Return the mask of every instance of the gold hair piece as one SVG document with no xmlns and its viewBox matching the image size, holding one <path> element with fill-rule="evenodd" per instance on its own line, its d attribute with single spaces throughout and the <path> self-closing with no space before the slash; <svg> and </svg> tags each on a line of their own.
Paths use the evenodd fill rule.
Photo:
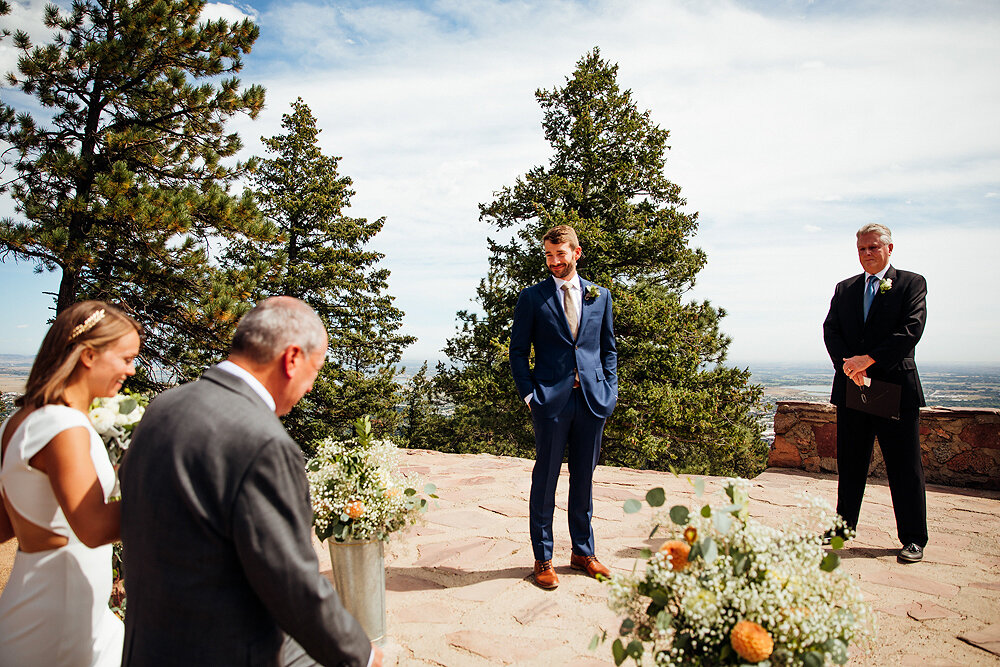
<svg viewBox="0 0 1000 667">
<path fill-rule="evenodd" d="M 69 338 L 70 342 L 88 331 L 104 318 L 106 313 L 104 308 L 95 311 L 82 323 L 73 329 Z"/>
</svg>

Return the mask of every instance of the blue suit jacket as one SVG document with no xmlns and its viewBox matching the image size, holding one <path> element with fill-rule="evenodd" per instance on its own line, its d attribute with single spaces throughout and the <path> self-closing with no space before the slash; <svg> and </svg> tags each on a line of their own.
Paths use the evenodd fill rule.
<svg viewBox="0 0 1000 667">
<path fill-rule="evenodd" d="M 601 286 L 597 297 L 587 298 L 588 287 L 595 285 L 581 277 L 580 281 L 583 294 L 579 329 L 576 341 L 572 338 L 553 277 L 522 290 L 514 312 L 510 346 L 510 364 L 514 381 L 521 398 L 533 393 L 532 411 L 542 418 L 553 418 L 564 408 L 572 393 L 575 369 L 578 373 L 585 402 L 592 413 L 599 418 L 608 418 L 614 409 L 618 396 L 617 352 L 613 329 L 612 302 L 609 291 Z M 534 369 L 528 363 L 534 346 Z"/>
</svg>

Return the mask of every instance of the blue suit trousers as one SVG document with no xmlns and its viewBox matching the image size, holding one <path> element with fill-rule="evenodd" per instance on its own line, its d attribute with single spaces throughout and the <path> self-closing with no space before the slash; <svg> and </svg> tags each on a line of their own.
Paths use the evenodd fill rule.
<svg viewBox="0 0 1000 667">
<path fill-rule="evenodd" d="M 556 488 L 564 455 L 568 451 L 569 484 L 568 523 L 573 553 L 586 556 L 594 554 L 594 536 L 590 521 L 593 513 L 592 490 L 593 474 L 599 459 L 603 430 L 606 419 L 594 416 L 588 408 L 581 390 L 576 387 L 562 411 L 552 418 L 538 417 L 535 410 L 531 411 L 536 444 L 536 460 L 533 468 L 529 504 L 530 534 L 535 560 L 551 560 L 553 549 L 553 534 L 552 529 Z"/>
</svg>

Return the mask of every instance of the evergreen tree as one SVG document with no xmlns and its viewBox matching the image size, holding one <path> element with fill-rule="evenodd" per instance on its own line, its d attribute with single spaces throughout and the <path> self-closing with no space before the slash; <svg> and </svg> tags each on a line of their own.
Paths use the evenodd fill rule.
<svg viewBox="0 0 1000 667">
<path fill-rule="evenodd" d="M 705 303 L 685 302 L 683 298 L 707 260 L 704 252 L 687 245 L 697 228 L 697 213 L 684 213 L 680 189 L 664 176 L 667 131 L 651 123 L 649 111 L 639 112 L 630 92 L 617 87 L 617 66 L 602 59 L 596 48 L 581 59 L 563 87 L 535 92 L 544 113 L 543 131 L 554 152 L 547 166 L 536 166 L 480 207 L 480 219 L 511 233 L 508 241 L 489 240 L 490 269 L 476 292 L 484 315 L 460 311 L 461 329 L 445 348 L 453 365 L 439 367 L 438 384 L 456 406 L 449 426 L 452 436 L 470 449 L 482 446 L 493 451 L 531 456 L 534 448 L 529 415 L 511 380 L 507 352 L 512 314 L 520 290 L 547 277 L 540 240 L 547 228 L 567 223 L 577 230 L 584 253 L 578 269 L 583 276 L 610 289 L 614 302 L 620 392 L 618 405 L 605 430 L 602 461 L 610 464 L 701 473 L 755 475 L 763 469 L 767 450 L 756 410 L 762 389 L 750 383 L 750 372 L 723 365 L 730 340 L 720 332 L 719 321 L 726 313 Z"/>
<path fill-rule="evenodd" d="M 373 221 L 344 215 L 354 193 L 350 177 L 338 175 L 339 157 L 325 156 L 319 147 L 316 120 L 307 104 L 300 97 L 281 121 L 286 133 L 262 140 L 269 156 L 261 160 L 253 176 L 254 193 L 265 216 L 279 231 L 278 239 L 266 244 L 234 244 L 228 256 L 237 271 L 256 264 L 255 299 L 278 294 L 295 296 L 312 305 L 327 326 L 330 349 L 326 362 L 312 390 L 284 420 L 289 431 L 305 446 L 319 438 L 350 430 L 358 418 L 367 414 L 383 433 L 392 433 L 397 425 L 398 386 L 394 379 L 402 351 L 415 338 L 398 334 L 404 313 L 393 305 L 393 298 L 387 294 L 389 271 L 377 265 L 384 256 L 366 247 L 384 225 L 385 217 Z"/>
<path fill-rule="evenodd" d="M 231 328 L 247 306 L 238 289 L 222 281 L 210 262 L 210 240 L 264 239 L 272 234 L 248 196 L 234 198 L 228 194 L 229 184 L 242 173 L 243 165 L 223 163 L 242 148 L 238 135 L 225 133 L 225 122 L 237 112 L 255 117 L 264 104 L 264 90 L 257 85 L 242 89 L 236 74 L 259 31 L 249 20 L 231 25 L 224 20 L 199 22 L 204 0 L 78 0 L 67 13 L 50 4 L 44 12 L 45 25 L 56 32 L 50 44 L 34 47 L 26 34 L 18 30 L 12 41 L 21 54 L 17 73 L 8 74 L 8 83 L 38 101 L 45 113 L 15 113 L 9 104 L 0 104 L 0 117 L 11 121 L 0 127 L 0 140 L 8 143 L 0 191 L 9 191 L 23 220 L 0 220 L 0 257 L 34 261 L 38 270 L 61 270 L 56 313 L 81 299 L 96 298 L 114 302 L 135 316 L 147 329 L 143 356 L 179 379 L 200 371 L 207 358 L 216 358 L 225 350 Z"/>
</svg>

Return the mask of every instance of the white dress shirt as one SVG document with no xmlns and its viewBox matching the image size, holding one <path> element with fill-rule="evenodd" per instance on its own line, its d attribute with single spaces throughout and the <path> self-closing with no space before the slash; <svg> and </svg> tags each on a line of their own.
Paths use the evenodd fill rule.
<svg viewBox="0 0 1000 667">
<path fill-rule="evenodd" d="M 276 403 L 272 396 L 260 381 L 247 370 L 228 360 L 224 360 L 217 365 L 217 368 L 237 377 L 247 383 L 250 387 L 268 406 L 272 411 L 276 411 Z"/>
<path fill-rule="evenodd" d="M 565 305 L 563 285 L 567 283 L 570 287 L 569 293 L 576 309 L 578 326 L 582 312 L 581 308 L 582 294 L 579 274 L 574 273 L 571 279 L 567 281 L 553 276 L 556 283 L 557 293 L 559 296 L 559 301 L 563 309 L 565 316 Z"/>
</svg>

